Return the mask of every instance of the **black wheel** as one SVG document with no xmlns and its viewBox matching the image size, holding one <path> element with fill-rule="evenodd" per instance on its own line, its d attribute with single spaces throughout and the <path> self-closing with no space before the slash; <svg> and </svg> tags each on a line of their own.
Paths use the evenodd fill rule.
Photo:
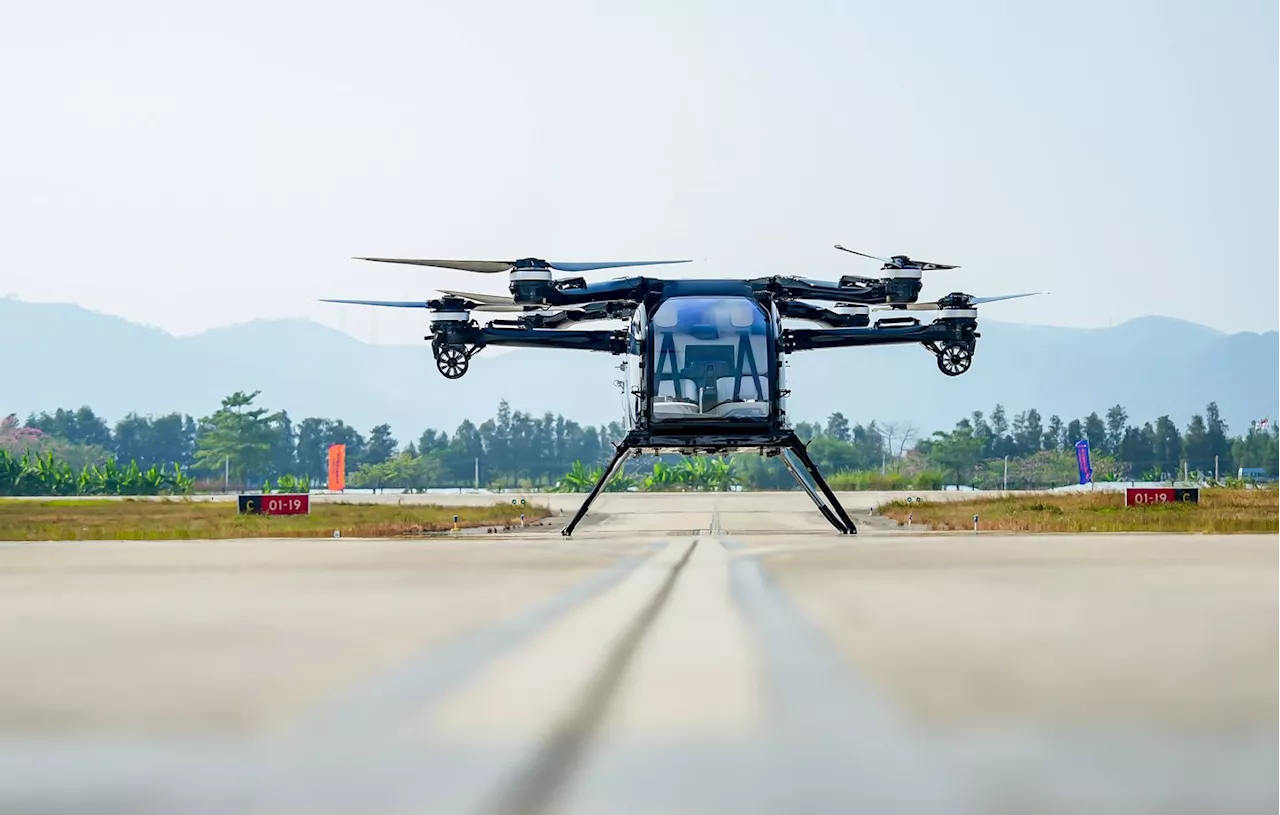
<svg viewBox="0 0 1280 815">
<path fill-rule="evenodd" d="M 952 344 L 944 346 L 937 356 L 937 363 L 940 370 L 948 376 L 957 376 L 967 371 L 972 364 L 972 351 L 968 348 L 961 345 Z"/>
<path fill-rule="evenodd" d="M 468 371 L 469 361 L 462 349 L 455 347 L 444 347 L 436 356 L 437 367 L 443 376 L 450 379 L 456 379 L 461 377 Z"/>
</svg>

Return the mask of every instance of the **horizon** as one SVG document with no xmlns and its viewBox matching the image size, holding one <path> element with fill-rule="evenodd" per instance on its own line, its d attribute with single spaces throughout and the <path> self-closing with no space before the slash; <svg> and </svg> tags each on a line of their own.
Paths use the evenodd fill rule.
<svg viewBox="0 0 1280 815">
<path fill-rule="evenodd" d="M 536 414 L 550 411 L 592 425 L 620 418 L 622 407 L 608 382 L 616 377 L 616 360 L 607 355 L 514 348 L 489 349 L 464 383 L 453 387 L 436 372 L 421 331 L 403 343 L 385 336 L 377 344 L 305 318 L 258 319 L 184 335 L 67 301 L 0 300 L 0 325 L 11 348 L 34 332 L 51 332 L 42 346 L 46 363 L 33 369 L 27 358 L 12 354 L 6 358 L 8 377 L 26 384 L 7 398 L 4 412 L 28 413 L 86 404 L 115 421 L 130 412 L 159 415 L 174 411 L 206 416 L 228 392 L 261 389 L 263 405 L 298 415 L 337 416 L 361 428 L 387 422 L 399 430 L 453 429 L 464 416 L 489 413 L 503 397 Z M 1182 423 L 1214 397 L 1235 429 L 1276 409 L 1277 332 L 1226 332 L 1174 317 L 1147 314 L 1108 328 L 1078 328 L 989 321 L 974 371 L 955 381 L 938 374 L 927 357 L 906 346 L 791 358 L 788 378 L 796 389 L 789 409 L 797 419 L 815 420 L 838 410 L 859 419 L 895 417 L 935 429 L 950 427 L 956 419 L 947 406 L 985 411 L 998 401 L 1015 410 L 1032 407 L 1066 415 L 1083 415 L 1119 402 L 1138 416 L 1170 415 Z M 543 388 L 546 375 L 565 363 L 600 386 L 587 392 Z M 285 367 L 271 374 L 243 357 L 256 358 L 258 349 Z M 324 357 L 329 365 L 298 365 L 299 360 Z M 1079 369 L 1087 372 L 1088 388 L 1077 387 Z M 868 391 L 865 382 L 885 383 Z"/>
</svg>

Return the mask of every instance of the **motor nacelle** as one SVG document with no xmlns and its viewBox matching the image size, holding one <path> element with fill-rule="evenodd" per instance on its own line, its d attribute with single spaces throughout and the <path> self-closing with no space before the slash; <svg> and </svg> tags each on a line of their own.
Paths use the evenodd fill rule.
<svg viewBox="0 0 1280 815">
<path fill-rule="evenodd" d="M 509 290 L 516 303 L 528 305 L 545 304 L 551 292 L 555 290 L 552 270 L 545 261 L 533 259 L 515 261 L 509 275 Z"/>
<path fill-rule="evenodd" d="M 886 302 L 896 304 L 915 303 L 923 286 L 919 270 L 912 270 L 908 269 L 901 272 L 899 276 L 884 279 Z"/>
<path fill-rule="evenodd" d="M 450 324 L 457 324 L 466 325 L 470 320 L 470 314 L 471 302 L 454 296 L 448 296 L 443 298 L 428 301 L 428 322 L 433 328 L 440 327 L 446 327 Z"/>
</svg>

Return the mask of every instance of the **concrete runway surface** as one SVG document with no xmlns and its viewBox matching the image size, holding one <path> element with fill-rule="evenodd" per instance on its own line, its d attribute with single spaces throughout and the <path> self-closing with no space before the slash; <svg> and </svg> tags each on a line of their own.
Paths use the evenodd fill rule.
<svg viewBox="0 0 1280 815">
<path fill-rule="evenodd" d="M 1274 813 L 1277 809 L 1277 537 L 1269 536 L 911 534 L 865 513 L 875 495 L 849 501 L 861 534 L 835 536 L 800 494 L 619 495 L 605 495 L 571 540 L 546 527 L 519 536 L 465 535 L 446 539 L 0 544 L 0 812 L 7 813 L 769 813 Z"/>
</svg>

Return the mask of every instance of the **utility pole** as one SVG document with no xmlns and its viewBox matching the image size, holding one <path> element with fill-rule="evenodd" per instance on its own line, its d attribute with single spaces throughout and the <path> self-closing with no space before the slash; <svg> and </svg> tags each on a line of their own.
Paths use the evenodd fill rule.
<svg viewBox="0 0 1280 815">
<path fill-rule="evenodd" d="M 224 492 L 229 492 L 229 455 L 224 457 Z"/>
<path fill-rule="evenodd" d="M 478 456 L 474 460 L 474 478 L 475 490 L 478 494 L 480 487 L 478 471 Z"/>
<path fill-rule="evenodd" d="M 1008 455 L 1005 455 L 1004 460 L 1004 464 L 1003 487 L 1004 491 L 1008 491 L 1007 481 L 1008 483 Z"/>
<path fill-rule="evenodd" d="M 1215 454 L 1214 461 L 1214 476 L 1215 484 L 1218 480 L 1219 476 L 1219 456 Z"/>
</svg>

